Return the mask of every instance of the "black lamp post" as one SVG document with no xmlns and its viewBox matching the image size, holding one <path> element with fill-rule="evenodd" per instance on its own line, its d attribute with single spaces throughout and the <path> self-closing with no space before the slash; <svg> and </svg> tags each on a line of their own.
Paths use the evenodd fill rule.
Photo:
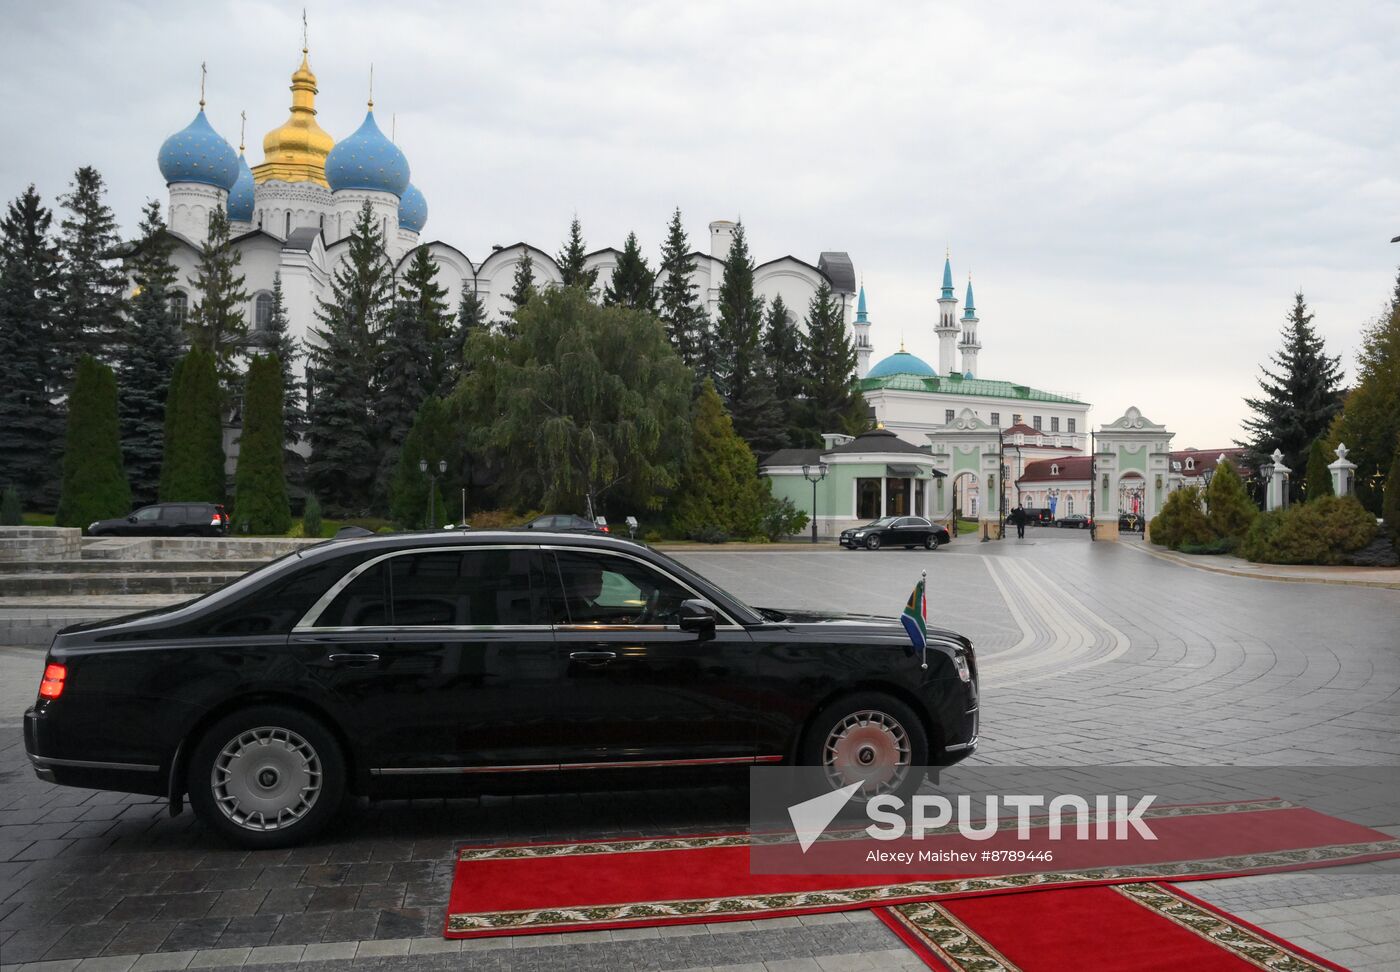
<svg viewBox="0 0 1400 972">
<path fill-rule="evenodd" d="M 430 482 L 428 529 L 435 529 L 435 506 L 436 482 L 439 475 L 445 474 L 447 466 L 446 461 L 440 459 L 436 464 L 436 474 L 432 472 L 428 460 L 420 459 L 419 466 L 420 472 L 428 475 Z"/>
<path fill-rule="evenodd" d="M 814 545 L 818 542 L 817 531 L 817 484 L 826 478 L 828 467 L 826 463 L 820 463 L 815 467 L 805 463 L 802 468 L 804 478 L 812 484 L 813 495 L 811 541 Z"/>
</svg>

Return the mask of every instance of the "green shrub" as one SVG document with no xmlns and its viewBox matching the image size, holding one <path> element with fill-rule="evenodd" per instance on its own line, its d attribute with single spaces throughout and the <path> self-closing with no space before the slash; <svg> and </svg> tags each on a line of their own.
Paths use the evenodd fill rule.
<svg viewBox="0 0 1400 972">
<path fill-rule="evenodd" d="M 1200 489 L 1192 486 L 1173 491 L 1168 497 L 1161 512 L 1152 522 L 1152 542 L 1174 549 L 1180 549 L 1186 545 L 1204 545 L 1216 539 L 1217 535 L 1213 529 L 1202 507 Z"/>
<path fill-rule="evenodd" d="M 248 364 L 242 433 L 237 464 L 233 527 L 235 534 L 285 534 L 292 523 L 284 467 L 283 388 L 281 366 L 275 355 L 252 357 Z"/>
<path fill-rule="evenodd" d="M 1232 552 L 1236 544 L 1231 538 L 1222 537 L 1203 544 L 1184 544 L 1179 548 L 1182 553 L 1197 555 L 1220 555 Z"/>
<path fill-rule="evenodd" d="M 719 544 L 728 542 L 729 536 L 718 526 L 709 525 L 700 528 L 690 534 L 690 539 L 704 543 Z"/>
<path fill-rule="evenodd" d="M 1306 470 L 1306 499 L 1310 502 L 1325 497 L 1334 495 L 1324 440 L 1320 437 L 1312 443 L 1309 452 Z"/>
<path fill-rule="evenodd" d="M 1382 513 L 1387 530 L 1396 549 L 1400 551 L 1400 448 L 1397 448 L 1386 482 L 1382 505 Z"/>
<path fill-rule="evenodd" d="M 797 509 L 789 497 L 777 498 L 770 496 L 767 501 L 763 521 L 763 536 L 766 541 L 776 541 L 782 538 L 801 534 L 809 524 L 808 514 Z"/>
<path fill-rule="evenodd" d="M 19 493 L 15 487 L 9 486 L 4 490 L 3 495 L 0 499 L 0 525 L 11 526 L 18 526 L 23 524 L 23 515 Z"/>
<path fill-rule="evenodd" d="M 662 542 L 664 538 L 660 531 L 654 529 L 647 530 L 643 536 L 644 543 L 653 544 Z"/>
<path fill-rule="evenodd" d="M 62 487 L 55 519 L 55 525 L 86 528 L 91 521 L 127 515 L 131 508 L 131 492 L 124 470 L 119 434 L 116 379 L 111 369 L 89 355 L 79 360 L 72 392 L 68 401 L 68 419 L 64 446 Z"/>
<path fill-rule="evenodd" d="M 322 517 L 321 506 L 314 494 L 309 494 L 306 499 L 302 520 L 302 532 L 305 537 L 313 538 L 322 536 Z"/>
<path fill-rule="evenodd" d="M 1260 512 L 1248 493 L 1244 483 L 1238 475 L 1230 462 L 1226 460 L 1217 466 L 1206 492 L 1206 502 L 1210 526 L 1217 536 L 1237 541 L 1243 538 Z"/>
<path fill-rule="evenodd" d="M 1253 562 L 1280 564 L 1336 564 L 1345 561 L 1345 555 L 1365 547 L 1375 536 L 1376 524 L 1373 516 L 1354 498 L 1330 496 L 1261 515 L 1253 524 L 1241 547 L 1241 553 Z"/>
</svg>

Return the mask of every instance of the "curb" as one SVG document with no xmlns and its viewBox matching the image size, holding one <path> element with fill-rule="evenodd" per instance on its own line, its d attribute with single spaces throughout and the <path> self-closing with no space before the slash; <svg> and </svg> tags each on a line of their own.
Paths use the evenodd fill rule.
<svg viewBox="0 0 1400 972">
<path fill-rule="evenodd" d="M 1393 582 L 1321 577 L 1309 577 L 1267 573 L 1256 573 L 1228 567 L 1198 563 L 1179 555 L 1151 549 L 1141 542 L 1128 542 L 1123 545 L 1152 557 L 1171 563 L 1217 574 L 1256 580 L 1290 583 L 1356 587 L 1387 590 L 1400 590 L 1400 578 Z"/>
</svg>

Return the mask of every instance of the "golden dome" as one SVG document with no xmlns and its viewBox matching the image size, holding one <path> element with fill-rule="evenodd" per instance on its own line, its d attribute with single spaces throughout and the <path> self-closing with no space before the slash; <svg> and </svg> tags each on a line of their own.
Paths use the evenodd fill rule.
<svg viewBox="0 0 1400 972">
<path fill-rule="evenodd" d="M 309 67 L 307 49 L 303 47 L 303 60 L 292 76 L 290 88 L 292 95 L 291 115 L 283 125 L 269 132 L 264 139 L 265 161 L 252 169 L 255 182 L 260 184 L 273 179 L 290 183 L 311 182 L 329 188 L 325 173 L 325 158 L 335 143 L 332 137 L 321 128 L 315 119 L 316 78 Z"/>
</svg>

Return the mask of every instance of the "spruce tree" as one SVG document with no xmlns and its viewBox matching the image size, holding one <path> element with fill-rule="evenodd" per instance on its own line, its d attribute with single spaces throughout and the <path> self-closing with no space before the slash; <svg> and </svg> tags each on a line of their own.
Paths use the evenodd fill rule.
<svg viewBox="0 0 1400 972">
<path fill-rule="evenodd" d="M 51 510 L 58 495 L 58 447 L 63 431 L 62 411 L 53 403 L 66 393 L 58 352 L 64 331 L 60 311 L 58 255 L 48 236 L 52 218 L 32 185 L 9 205 L 0 228 L 0 485 L 13 484 L 35 508 Z"/>
<path fill-rule="evenodd" d="M 523 248 L 516 264 L 511 292 L 506 296 L 512 306 L 506 317 L 497 322 L 497 330 L 509 337 L 515 335 L 515 321 L 518 314 L 537 294 L 534 279 L 533 263 L 528 248 Z"/>
<path fill-rule="evenodd" d="M 1295 294 L 1295 302 L 1283 330 L 1283 348 L 1272 357 L 1276 372 L 1263 366 L 1259 383 L 1263 396 L 1244 400 L 1254 414 L 1243 422 L 1249 440 L 1238 443 L 1249 448 L 1249 460 L 1256 467 L 1266 461 L 1276 448 L 1282 451 L 1284 464 L 1294 471 L 1290 487 L 1291 499 L 1301 500 L 1299 471 L 1303 469 L 1311 442 L 1326 434 L 1341 406 L 1339 357 L 1326 355 L 1324 341 L 1312 327 L 1313 315 L 1309 313 L 1302 292 Z"/>
<path fill-rule="evenodd" d="M 810 301 L 806 323 L 807 380 L 806 385 L 810 406 L 809 431 L 817 435 L 830 432 L 857 432 L 862 422 L 862 400 L 853 387 L 856 364 L 856 351 L 843 319 L 840 308 L 828 284 L 823 281 Z"/>
<path fill-rule="evenodd" d="M 1355 385 L 1346 397 L 1344 408 L 1332 431 L 1330 442 L 1345 444 L 1349 450 L 1348 459 L 1356 464 L 1355 477 L 1356 496 L 1372 514 L 1381 515 L 1383 493 L 1381 489 L 1400 436 L 1400 276 L 1398 274 L 1393 299 L 1380 317 L 1364 330 L 1358 355 Z"/>
<path fill-rule="evenodd" d="M 705 333 L 708 329 L 708 321 L 703 309 L 697 305 L 696 286 L 690 281 L 695 269 L 682 221 L 681 211 L 677 208 L 673 214 L 662 249 L 659 273 L 666 274 L 657 292 L 659 307 L 658 312 L 666 326 L 668 337 L 683 362 L 692 369 L 700 370 Z"/>
<path fill-rule="evenodd" d="M 1400 445 L 1397 445 L 1384 485 L 1382 508 L 1382 518 L 1388 531 L 1394 546 L 1400 552 Z"/>
<path fill-rule="evenodd" d="M 474 286 L 464 282 L 459 300 L 455 323 L 445 348 L 441 386 L 444 395 L 456 387 L 462 378 L 470 369 L 468 350 L 472 335 L 484 331 L 487 325 L 485 308 Z"/>
<path fill-rule="evenodd" d="M 238 386 L 235 356 L 246 346 L 248 328 L 244 310 L 250 295 L 243 289 L 246 277 L 237 271 L 241 263 L 241 254 L 231 246 L 229 221 L 222 207 L 215 207 L 210 214 L 207 239 L 202 243 L 195 282 L 198 299 L 189 317 L 190 343 L 214 354 L 223 387 L 233 393 Z"/>
<path fill-rule="evenodd" d="M 125 278 L 119 260 L 120 241 L 115 216 L 105 201 L 106 190 L 101 175 L 89 165 L 77 169 L 69 192 L 59 198 L 66 212 L 62 220 L 59 241 L 62 280 L 61 331 L 49 352 L 55 355 L 66 382 L 79 354 L 90 353 L 109 363 L 117 357 L 124 305 Z"/>
<path fill-rule="evenodd" d="M 807 363 L 803 337 L 780 295 L 776 295 L 768 310 L 763 342 L 764 370 L 780 408 L 784 429 L 784 445 L 794 446 L 820 443 L 820 438 L 815 438 L 805 429 L 803 419 L 808 410 L 805 399 Z"/>
<path fill-rule="evenodd" d="M 68 419 L 64 447 L 62 490 L 54 525 L 85 528 L 95 520 L 127 515 L 131 508 L 131 492 L 123 469 L 117 411 L 117 384 L 112 370 L 88 354 L 79 359 L 68 409 Z"/>
<path fill-rule="evenodd" d="M 717 388 L 732 418 L 735 429 L 757 452 L 764 453 L 782 446 L 781 417 L 773 390 L 764 369 L 761 342 L 764 300 L 753 292 L 754 265 L 749 253 L 743 226 L 737 224 L 719 293 L 719 318 L 716 325 Z"/>
<path fill-rule="evenodd" d="M 418 529 L 437 526 L 455 519 L 448 511 L 447 497 L 456 495 L 462 484 L 462 437 L 448 405 L 442 398 L 430 397 L 423 402 L 397 455 L 397 463 L 390 487 L 390 515 L 395 524 L 405 529 Z M 438 523 L 428 523 L 430 477 L 419 469 L 421 460 L 435 467 L 440 460 L 448 463 L 446 476 L 437 476 L 437 494 L 431 502 Z"/>
<path fill-rule="evenodd" d="M 131 299 L 118 369 L 120 418 L 123 450 L 134 502 L 139 505 L 153 502 L 158 498 L 163 455 L 167 393 L 175 367 L 182 353 L 182 333 L 169 304 L 176 271 L 169 259 L 173 246 L 166 229 L 160 203 L 152 199 L 143 209 L 140 238 L 128 260 L 128 269 L 137 287 L 136 295 Z"/>
<path fill-rule="evenodd" d="M 218 503 L 223 501 L 226 486 L 225 457 L 223 446 L 222 393 L 213 354 L 195 347 L 178 363 L 167 399 L 166 441 L 161 474 L 160 500 L 164 502 L 193 501 Z"/>
<path fill-rule="evenodd" d="M 690 451 L 680 481 L 680 487 L 670 504 L 672 528 L 680 537 L 695 538 L 708 529 L 717 529 L 729 537 L 747 538 L 760 532 L 769 488 L 768 483 L 759 477 L 755 455 L 736 431 L 712 382 L 704 378 L 695 404 Z"/>
<path fill-rule="evenodd" d="M 297 378 L 296 363 L 306 354 L 303 345 L 290 331 L 290 324 L 286 311 L 284 294 L 278 272 L 273 281 L 271 313 L 266 327 L 256 333 L 263 354 L 271 354 L 277 357 L 282 372 L 283 396 L 284 443 L 290 449 L 305 433 L 306 419 L 302 382 Z"/>
<path fill-rule="evenodd" d="M 1316 439 L 1309 449 L 1305 476 L 1306 482 L 1306 499 L 1310 501 L 1334 494 L 1325 443 L 1322 439 Z"/>
<path fill-rule="evenodd" d="M 435 284 L 436 268 L 425 245 L 418 248 L 398 290 L 398 297 L 385 328 L 375 408 L 379 423 L 379 460 L 375 492 L 387 495 L 389 481 L 410 428 L 424 399 L 437 392 L 442 364 L 441 342 L 450 320 L 445 299 L 446 289 Z"/>
<path fill-rule="evenodd" d="M 582 237 L 580 222 L 576 214 L 571 222 L 569 239 L 557 259 L 561 271 L 563 287 L 577 286 L 582 288 L 591 295 L 596 283 L 598 272 L 597 268 L 589 269 L 585 267 L 585 244 Z"/>
<path fill-rule="evenodd" d="M 308 406 L 311 481 L 328 508 L 336 513 L 360 513 L 369 508 L 378 461 L 374 411 L 375 364 L 381 352 L 381 333 L 392 302 L 393 271 L 385 256 L 378 220 L 367 201 L 360 212 L 343 261 L 332 278 L 331 295 L 320 300 L 317 315 L 320 326 L 313 331 L 319 342 L 310 349 L 314 383 Z"/>
<path fill-rule="evenodd" d="M 292 523 L 284 467 L 284 444 L 285 426 L 282 411 L 283 383 L 282 366 L 275 355 L 258 355 L 250 359 L 247 372 L 243 424 L 236 469 L 233 526 L 236 533 L 285 534 Z"/>
<path fill-rule="evenodd" d="M 626 240 L 623 252 L 615 269 L 611 281 L 605 289 L 603 303 L 608 306 L 620 306 L 655 314 L 656 295 L 655 290 L 655 276 L 642 255 L 635 232 L 630 232 Z"/>
</svg>

